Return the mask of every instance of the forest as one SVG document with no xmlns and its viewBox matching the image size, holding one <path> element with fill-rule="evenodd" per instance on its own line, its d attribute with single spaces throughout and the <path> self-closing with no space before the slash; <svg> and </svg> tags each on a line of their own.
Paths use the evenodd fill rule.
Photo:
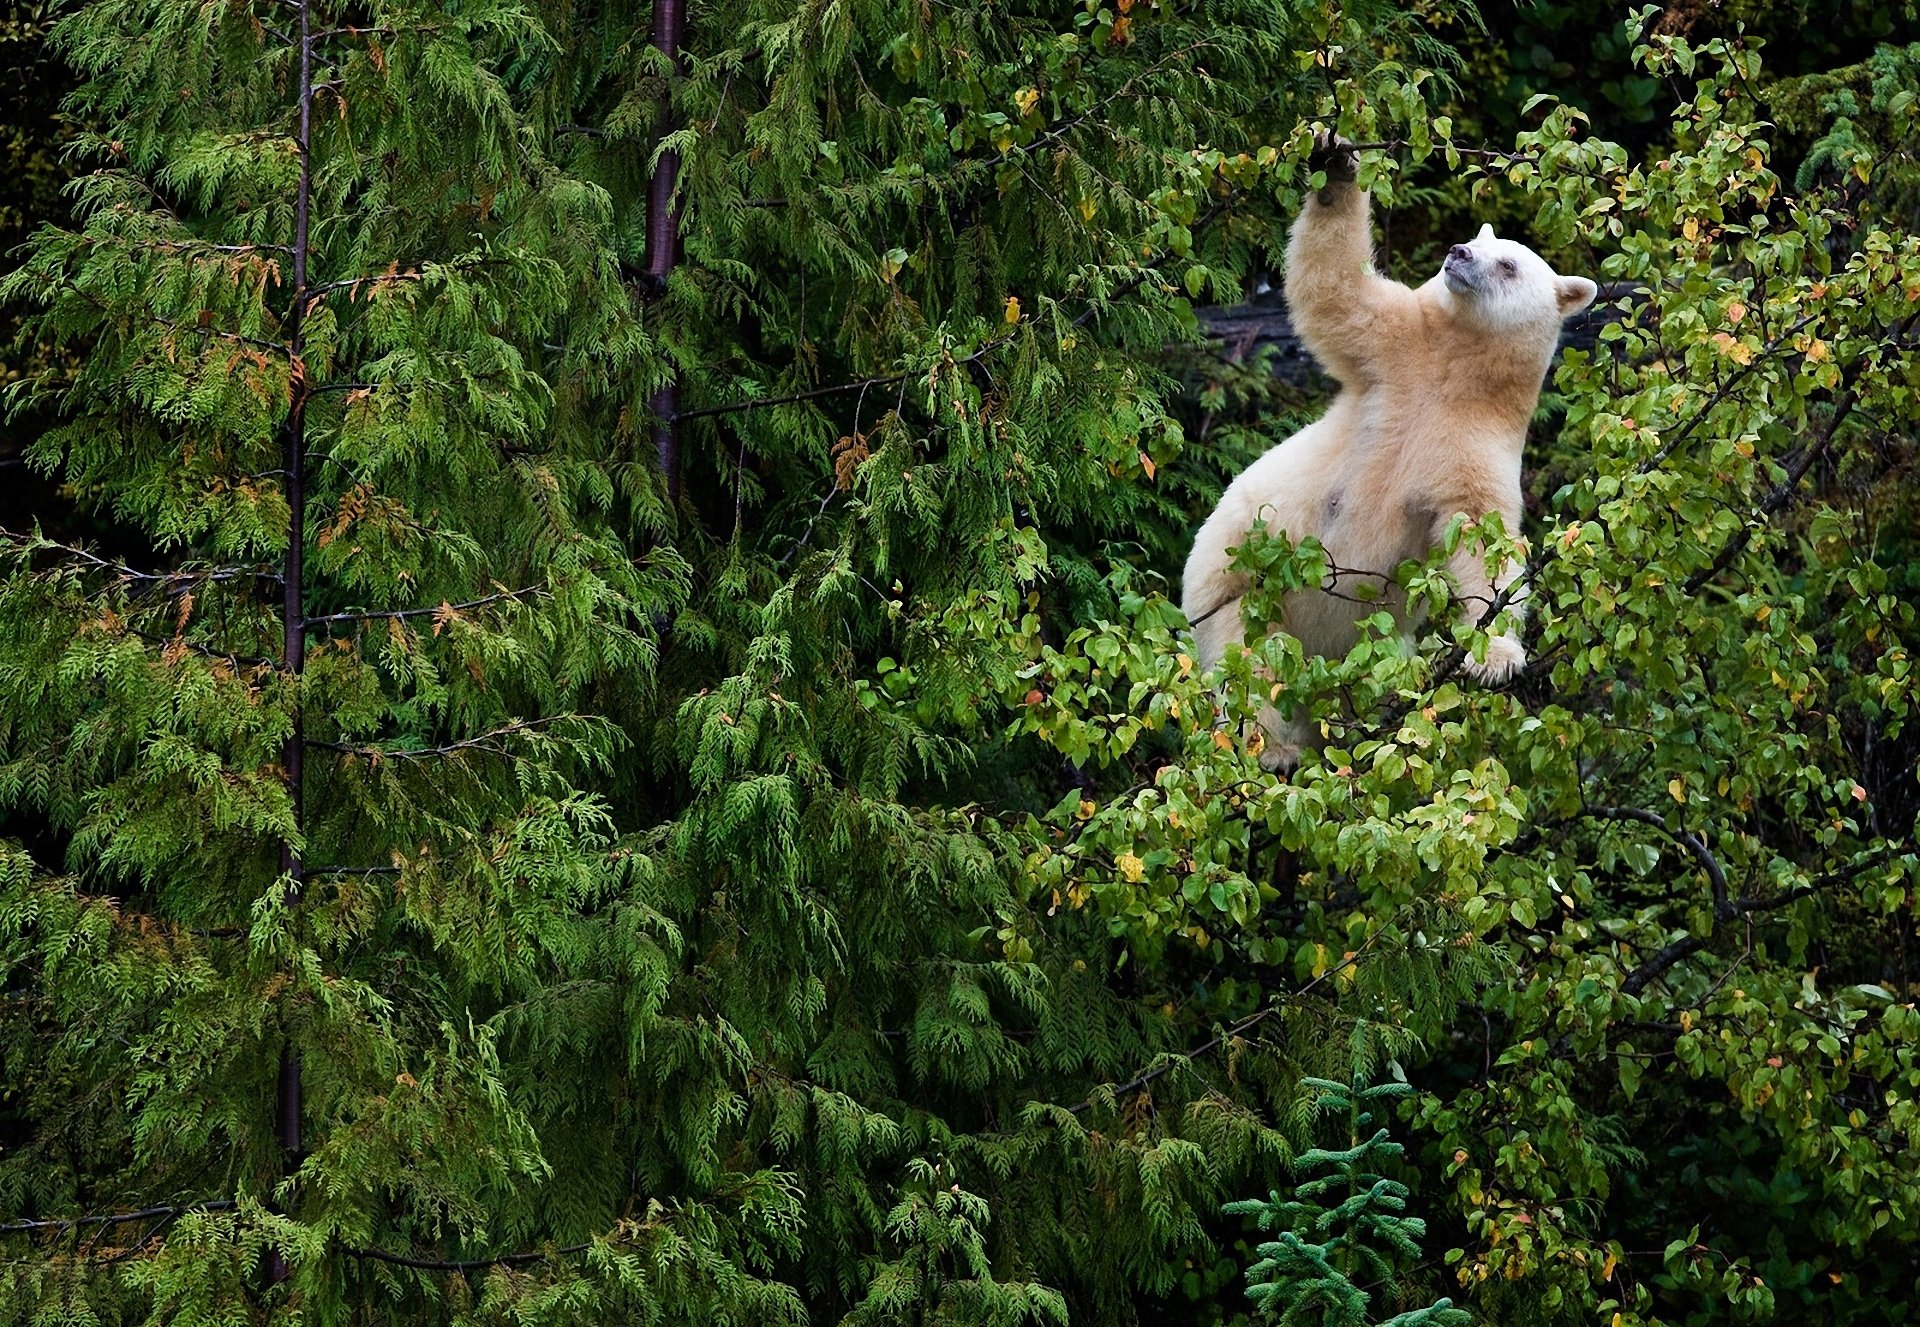
<svg viewBox="0 0 1920 1327">
<path fill-rule="evenodd" d="M 1284 1324 L 1288 1327 L 1902 1327 L 1920 1319 L 1920 733 L 1913 730 L 1920 617 L 1920 8 L 1906 0 L 339 0 L 15 0 L 0 31 L 0 1327 L 721 1324 Z M 1472 511 L 1390 578 L 1424 617 L 1410 644 L 1382 608 L 1337 658 L 1270 629 L 1288 592 L 1359 594 L 1316 540 L 1256 529 L 1238 551 L 1245 641 L 1204 667 L 1180 595 L 1193 536 L 1235 474 L 1327 409 L 1335 385 L 1302 351 L 1282 300 L 1288 227 L 1326 181 L 1325 134 L 1355 142 L 1380 272 L 1417 286 L 1485 224 L 1600 288 L 1558 351 L 1526 436 L 1521 527 Z M 1472 676 L 1514 613 L 1464 594 L 1447 564 L 1460 551 L 1525 567 L 1525 668 L 1491 685 Z M 1286 704 L 1317 736 L 1289 771 L 1261 764 L 1265 705 Z"/>
</svg>

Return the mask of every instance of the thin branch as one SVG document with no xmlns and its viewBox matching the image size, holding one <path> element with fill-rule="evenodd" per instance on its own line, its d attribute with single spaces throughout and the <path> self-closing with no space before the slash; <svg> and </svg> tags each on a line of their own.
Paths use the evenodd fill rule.
<svg viewBox="0 0 1920 1327">
<path fill-rule="evenodd" d="M 592 1247 L 592 1243 L 581 1243 L 547 1250 L 499 1255 L 494 1257 L 468 1260 L 441 1260 L 394 1254 L 375 1249 L 341 1246 L 339 1251 L 349 1256 L 413 1269 L 457 1272 L 497 1266 L 517 1266 L 585 1252 Z"/>
<path fill-rule="evenodd" d="M 232 566 L 182 569 L 170 572 L 146 572 L 124 563 L 103 558 L 81 546 L 68 544 L 0 528 L 0 540 L 14 545 L 29 553 L 45 550 L 58 552 L 90 569 L 105 571 L 124 582 L 146 585 L 179 586 L 247 579 L 258 579 L 278 583 L 281 579 L 280 573 L 271 567 Z"/>
<path fill-rule="evenodd" d="M 446 612 L 460 613 L 505 601 L 522 599 L 546 589 L 543 583 L 512 591 L 506 591 L 459 603 L 444 602 L 436 606 L 395 610 L 350 611 L 305 618 L 308 627 L 315 627 L 383 620 L 401 620 L 440 614 Z"/>
<path fill-rule="evenodd" d="M 1354 952 L 1328 968 L 1296 991 L 1280 993 L 1264 1008 L 1240 1020 L 1222 1032 L 1183 1054 L 1145 1071 L 1111 1089 L 1111 1095 L 1118 1098 L 1140 1090 L 1176 1068 L 1187 1066 L 1199 1058 L 1240 1037 L 1294 1001 L 1306 995 L 1347 967 L 1356 966 L 1381 932 L 1375 932 Z M 1096 1099 L 1090 1096 L 1067 1109 L 1070 1114 L 1079 1115 L 1091 1109 Z"/>
<path fill-rule="evenodd" d="M 1807 445 L 1784 479 L 1764 496 L 1740 531 L 1730 538 L 1711 564 L 1690 576 L 1684 584 L 1683 593 L 1690 595 L 1702 588 L 1730 566 L 1749 547 L 1755 531 L 1754 521 L 1763 521 L 1775 514 L 1790 502 L 1801 480 L 1817 460 L 1826 453 L 1838 429 L 1852 411 L 1857 398 L 1849 386 L 1835 402 L 1835 415 L 1814 443 Z"/>
<path fill-rule="evenodd" d="M 435 759 L 472 751 L 508 756 L 514 753 L 498 743 L 500 739 L 539 730 L 561 720 L 576 719 L 578 715 L 555 715 L 511 723 L 485 733 L 433 747 L 388 747 L 340 743 L 307 738 L 306 746 L 360 757 L 375 763 L 385 760 L 401 761 Z"/>
<path fill-rule="evenodd" d="M 1540 158 L 1535 154 L 1497 149 L 1461 147 L 1450 142 L 1440 142 L 1429 145 L 1434 154 L 1440 155 L 1450 151 L 1461 155 L 1499 161 L 1503 163 L 1526 162 L 1536 162 Z M 1408 140 L 1395 139 L 1350 144 L 1351 150 L 1393 151 L 1414 145 Z"/>
<path fill-rule="evenodd" d="M 0 1224 L 0 1235 L 57 1230 L 62 1231 L 94 1226 L 109 1227 L 164 1216 L 171 1217 L 194 1213 L 233 1210 L 237 1205 L 237 1200 L 205 1200 L 183 1205 L 158 1206 L 125 1212 L 62 1219 L 24 1220 Z"/>
<path fill-rule="evenodd" d="M 1770 911 L 1815 895 L 1828 888 L 1850 882 L 1866 871 L 1887 863 L 1902 853 L 1914 851 L 1911 843 L 1889 843 L 1868 856 L 1839 869 L 1825 873 L 1807 883 L 1765 898 L 1735 900 L 1733 910 L 1740 914 L 1752 914 Z"/>
</svg>

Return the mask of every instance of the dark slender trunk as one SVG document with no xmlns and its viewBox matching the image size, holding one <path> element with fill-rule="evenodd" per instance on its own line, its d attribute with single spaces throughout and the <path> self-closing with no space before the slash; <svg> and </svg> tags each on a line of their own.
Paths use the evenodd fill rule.
<svg viewBox="0 0 1920 1327">
<path fill-rule="evenodd" d="M 303 324 L 310 300 L 309 251 L 312 173 L 311 132 L 313 41 L 310 0 L 299 5 L 298 148 L 300 167 L 295 204 L 290 311 L 285 330 L 289 360 L 290 401 L 282 432 L 283 485 L 289 508 L 288 539 L 284 562 L 284 628 L 282 665 L 294 690 L 294 718 L 283 751 L 283 763 L 297 832 L 303 833 L 304 706 L 299 694 L 304 668 L 306 627 L 303 590 L 305 441 L 303 412 L 311 392 L 303 361 Z M 302 1065 L 288 1029 L 278 1076 L 276 1111 L 278 1140 L 287 1153 L 289 1165 L 296 1164 L 302 1149 Z M 294 839 L 282 843 L 282 872 L 292 880 L 290 903 L 298 903 L 304 877 L 302 857 Z M 277 1283 L 289 1274 L 284 1261 L 275 1254 L 270 1275 Z"/>
<path fill-rule="evenodd" d="M 680 164 L 678 152 L 661 152 L 649 182 L 647 208 L 647 245 L 645 269 L 647 288 L 656 295 L 662 294 L 679 255 L 679 215 L 672 201 Z M 648 404 L 656 420 L 654 443 L 671 502 L 678 502 L 681 484 L 678 381 L 671 381 L 653 394 Z M 685 0 L 656 0 L 651 41 L 670 58 L 676 74 L 679 70 L 685 15 Z M 671 112 L 666 110 L 661 121 L 663 135 L 672 131 Z"/>
</svg>

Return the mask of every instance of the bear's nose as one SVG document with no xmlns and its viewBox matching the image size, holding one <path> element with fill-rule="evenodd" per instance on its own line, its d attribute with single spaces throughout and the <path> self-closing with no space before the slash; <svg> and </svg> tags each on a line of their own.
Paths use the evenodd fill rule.
<svg viewBox="0 0 1920 1327">
<path fill-rule="evenodd" d="M 1469 246 L 1464 244 L 1456 244 L 1449 249 L 1449 258 L 1460 263 L 1471 263 L 1474 256 Z"/>
</svg>

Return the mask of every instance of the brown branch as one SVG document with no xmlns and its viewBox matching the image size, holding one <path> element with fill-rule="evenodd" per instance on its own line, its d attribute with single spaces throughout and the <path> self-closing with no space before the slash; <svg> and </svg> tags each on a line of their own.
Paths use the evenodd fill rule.
<svg viewBox="0 0 1920 1327">
<path fill-rule="evenodd" d="M 1722 920 L 1730 919 L 1735 913 L 1729 900 L 1727 881 L 1723 866 L 1701 836 L 1672 825 L 1659 814 L 1635 808 L 1612 806 L 1586 807 L 1582 814 L 1594 818 L 1636 822 L 1652 826 L 1687 849 L 1706 871 L 1713 891 L 1715 915 Z"/>
<path fill-rule="evenodd" d="M 1741 914 L 1750 914 L 1770 911 L 1815 895 L 1835 885 L 1849 883 L 1863 873 L 1888 862 L 1902 853 L 1914 851 L 1911 843 L 1890 843 L 1866 857 L 1837 870 L 1827 872 L 1807 883 L 1765 898 L 1735 900 L 1733 910 Z"/>
<path fill-rule="evenodd" d="M 544 1250 L 505 1254 L 486 1258 L 466 1260 L 443 1260 L 396 1254 L 374 1249 L 340 1245 L 339 1251 L 347 1256 L 415 1269 L 454 1272 L 467 1271 L 496 1266 L 517 1266 L 585 1252 L 593 1246 L 590 1242 Z"/>
<path fill-rule="evenodd" d="M 1463 147 L 1445 141 L 1428 145 L 1436 155 L 1451 151 L 1463 156 L 1472 156 L 1509 163 L 1514 162 L 1534 162 L 1540 160 L 1536 154 L 1496 149 Z M 1381 141 L 1354 143 L 1349 146 L 1354 151 L 1372 150 L 1381 151 L 1391 151 L 1414 145 L 1408 140 L 1395 138 Z"/>
</svg>

